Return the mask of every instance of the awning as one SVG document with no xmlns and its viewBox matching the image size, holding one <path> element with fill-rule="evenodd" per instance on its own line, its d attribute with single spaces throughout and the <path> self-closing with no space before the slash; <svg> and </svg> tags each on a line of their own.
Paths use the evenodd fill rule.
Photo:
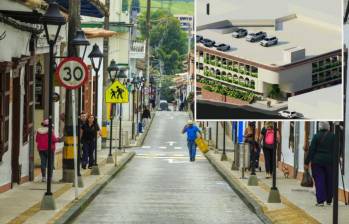
<svg viewBox="0 0 349 224">
<path fill-rule="evenodd" d="M 104 37 L 110 37 L 115 35 L 118 33 L 111 31 L 100 28 L 83 28 L 82 30 L 84 31 L 87 38 L 91 38 Z"/>
<path fill-rule="evenodd" d="M 108 10 L 104 4 L 101 1 L 97 0 L 81 0 L 81 15 L 86 16 L 101 18 L 105 16 L 105 14 L 109 14 Z M 69 8 L 69 0 L 56 0 L 56 2 L 64 8 L 68 10 Z"/>
<path fill-rule="evenodd" d="M 22 11 L 18 11 L 0 10 L 0 22 L 2 22 L 15 28 L 20 30 L 25 31 L 36 34 L 40 34 L 43 30 L 42 26 L 37 24 L 41 24 L 40 19 L 42 15 L 42 14 L 36 11 L 28 12 Z"/>
</svg>

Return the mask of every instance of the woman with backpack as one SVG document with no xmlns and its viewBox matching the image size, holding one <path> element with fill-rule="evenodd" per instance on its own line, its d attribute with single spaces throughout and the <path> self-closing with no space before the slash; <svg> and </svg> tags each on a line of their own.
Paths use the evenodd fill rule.
<svg viewBox="0 0 349 224">
<path fill-rule="evenodd" d="M 261 131 L 259 142 L 263 142 L 263 151 L 265 163 L 266 176 L 266 180 L 272 177 L 273 167 L 273 162 L 274 150 L 276 150 L 276 148 L 274 148 L 274 126 L 273 122 L 266 122 L 266 124 Z M 277 143 L 280 142 L 280 134 L 278 130 L 276 134 L 276 139 Z"/>
<path fill-rule="evenodd" d="M 335 140 L 335 136 L 330 130 L 330 126 L 328 122 L 319 122 L 319 130 L 312 139 L 309 150 L 308 154 L 305 159 L 304 167 L 305 171 L 309 169 L 309 163 L 311 163 L 312 175 L 314 179 L 315 183 L 317 203 L 316 206 L 324 206 L 325 200 L 329 206 L 331 204 L 333 196 L 332 186 L 333 170 L 333 149 Z"/>
</svg>

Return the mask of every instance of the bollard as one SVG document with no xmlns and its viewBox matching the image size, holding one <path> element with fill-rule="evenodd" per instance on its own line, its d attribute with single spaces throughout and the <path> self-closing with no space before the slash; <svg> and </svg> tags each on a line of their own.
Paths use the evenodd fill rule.
<svg viewBox="0 0 349 224">
<path fill-rule="evenodd" d="M 234 158 L 231 169 L 234 170 L 239 170 L 240 164 L 240 152 L 241 144 L 235 143 L 234 146 Z"/>
</svg>

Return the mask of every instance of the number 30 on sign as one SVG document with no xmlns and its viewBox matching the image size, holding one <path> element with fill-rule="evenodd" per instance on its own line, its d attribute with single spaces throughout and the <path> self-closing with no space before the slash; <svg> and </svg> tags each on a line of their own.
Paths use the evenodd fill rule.
<svg viewBox="0 0 349 224">
<path fill-rule="evenodd" d="M 86 65 L 80 58 L 74 57 L 68 57 L 61 61 L 56 70 L 56 76 L 59 81 L 65 88 L 70 89 L 74 89 L 78 88 L 85 83 L 88 79 L 88 73 L 89 75 L 88 69 Z"/>
</svg>

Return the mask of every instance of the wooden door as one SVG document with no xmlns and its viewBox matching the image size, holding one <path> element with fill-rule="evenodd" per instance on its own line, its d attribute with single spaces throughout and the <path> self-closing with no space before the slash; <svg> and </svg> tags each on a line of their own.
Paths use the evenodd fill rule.
<svg viewBox="0 0 349 224">
<path fill-rule="evenodd" d="M 12 93 L 13 99 L 12 103 L 13 102 L 12 106 L 14 113 L 12 113 L 12 153 L 11 157 L 12 179 L 12 183 L 16 183 L 20 184 L 20 169 L 19 164 L 20 142 L 20 113 L 18 113 L 20 110 L 20 100 L 21 96 L 20 91 L 21 93 L 20 80 L 20 76 L 18 76 L 13 78 L 13 95 Z"/>
</svg>

